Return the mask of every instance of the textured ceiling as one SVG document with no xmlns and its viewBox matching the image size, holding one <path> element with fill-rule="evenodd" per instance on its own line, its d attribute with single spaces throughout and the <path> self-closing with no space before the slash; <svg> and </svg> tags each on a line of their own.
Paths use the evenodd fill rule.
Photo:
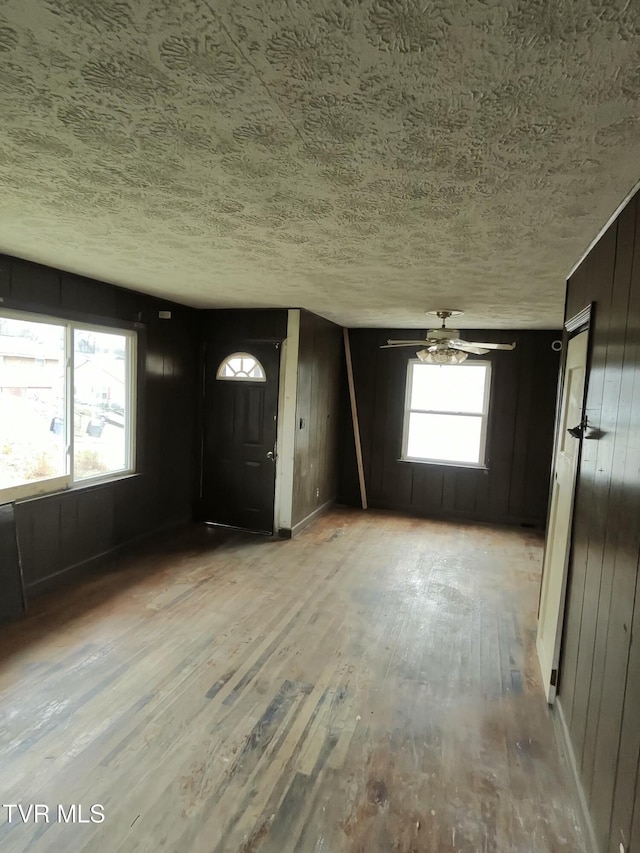
<svg viewBox="0 0 640 853">
<path fill-rule="evenodd" d="M 561 325 L 565 276 L 640 174 L 640 3 L 623 0 L 348 0 L 269 0 L 0 0 L 0 250 L 197 306 L 301 306 L 351 326 L 423 327 L 425 308 L 465 308 L 463 327 L 543 328 Z"/>
</svg>

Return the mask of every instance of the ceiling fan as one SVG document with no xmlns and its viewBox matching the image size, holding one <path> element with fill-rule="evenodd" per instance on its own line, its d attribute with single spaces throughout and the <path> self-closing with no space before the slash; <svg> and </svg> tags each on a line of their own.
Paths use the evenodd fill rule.
<svg viewBox="0 0 640 853">
<path fill-rule="evenodd" d="M 505 350 L 510 351 L 515 348 L 515 343 L 507 344 L 479 342 L 469 342 L 459 338 L 459 330 L 445 328 L 446 320 L 453 316 L 459 316 L 464 312 L 452 309 L 426 312 L 443 320 L 440 329 L 428 330 L 425 340 L 389 340 L 381 348 L 415 347 L 425 346 L 415 354 L 422 362 L 436 364 L 458 364 L 465 360 L 469 354 L 482 355 L 492 350 Z"/>
</svg>

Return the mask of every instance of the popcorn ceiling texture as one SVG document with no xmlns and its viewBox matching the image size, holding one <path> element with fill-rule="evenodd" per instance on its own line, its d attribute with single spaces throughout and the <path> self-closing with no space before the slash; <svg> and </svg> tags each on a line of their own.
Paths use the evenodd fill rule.
<svg viewBox="0 0 640 853">
<path fill-rule="evenodd" d="M 0 0 L 0 250 L 197 306 L 301 306 L 349 326 L 425 327 L 424 309 L 455 306 L 468 312 L 456 326 L 542 328 L 561 325 L 566 274 L 640 174 L 640 4 L 617 0 L 347 0 L 326 3 L 321 0 L 130 0 Z"/>
</svg>

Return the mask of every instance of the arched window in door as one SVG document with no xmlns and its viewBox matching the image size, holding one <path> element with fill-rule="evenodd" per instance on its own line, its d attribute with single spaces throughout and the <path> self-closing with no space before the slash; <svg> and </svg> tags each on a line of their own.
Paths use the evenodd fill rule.
<svg viewBox="0 0 640 853">
<path fill-rule="evenodd" d="M 237 381 L 266 382 L 266 375 L 264 369 L 260 362 L 253 356 L 246 352 L 235 352 L 226 357 L 219 366 L 216 373 L 216 379 L 224 380 Z"/>
</svg>

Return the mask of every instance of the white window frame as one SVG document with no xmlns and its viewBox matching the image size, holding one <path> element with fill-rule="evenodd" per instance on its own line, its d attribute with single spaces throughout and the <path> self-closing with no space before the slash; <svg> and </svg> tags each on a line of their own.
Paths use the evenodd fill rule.
<svg viewBox="0 0 640 853">
<path fill-rule="evenodd" d="M 416 365 L 425 365 L 419 358 L 408 360 L 406 380 L 403 419 L 402 450 L 401 461 L 471 468 L 486 468 L 486 448 L 491 388 L 491 362 L 487 360 L 475 360 L 455 365 L 455 369 L 473 369 L 477 366 L 486 367 L 483 397 L 483 408 L 481 413 L 458 410 L 452 411 L 416 409 L 411 409 L 411 396 L 413 380 L 413 371 Z M 415 457 L 409 456 L 407 451 L 410 417 L 411 413 L 481 418 L 481 428 L 479 454 L 479 462 L 435 459 L 427 457 Z"/>
<path fill-rule="evenodd" d="M 64 327 L 65 331 L 64 350 L 66 364 L 64 388 L 65 410 L 66 474 L 0 489 L 0 504 L 44 495 L 63 490 L 75 489 L 132 475 L 136 470 L 138 334 L 135 330 L 118 326 L 99 325 L 52 315 L 20 311 L 0 307 L 0 317 L 34 323 Z M 74 431 L 74 350 L 73 339 L 75 330 L 85 330 L 122 336 L 128 339 L 128 357 L 126 369 L 128 419 L 125 434 L 125 467 L 120 469 L 95 476 L 74 480 L 74 455 L 73 451 Z"/>
</svg>

